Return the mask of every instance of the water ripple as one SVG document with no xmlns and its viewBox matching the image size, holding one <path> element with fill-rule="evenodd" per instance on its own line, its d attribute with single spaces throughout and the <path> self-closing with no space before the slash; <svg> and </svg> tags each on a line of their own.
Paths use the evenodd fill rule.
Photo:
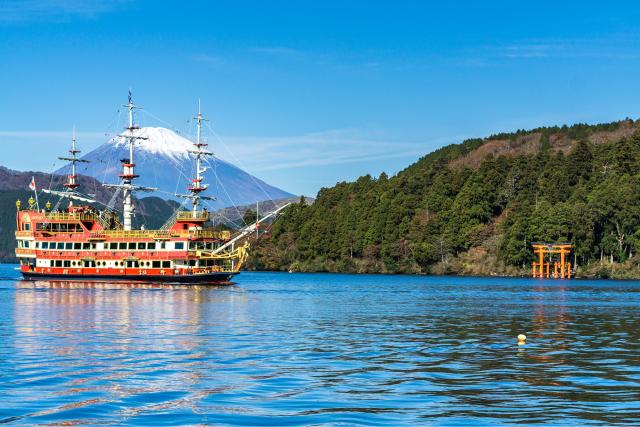
<svg viewBox="0 0 640 427">
<path fill-rule="evenodd" d="M 0 281 L 0 423 L 12 425 L 354 425 L 397 425 L 423 423 L 431 425 L 495 425 L 510 424 L 585 425 L 640 424 L 640 285 L 636 282 L 590 281 L 552 281 L 478 278 L 242 273 L 236 286 L 215 288 L 176 286 Z M 527 345 L 518 346 L 514 337 L 521 332 L 528 336 Z M 12 269 L 0 267 L 0 276 L 12 277 Z"/>
</svg>

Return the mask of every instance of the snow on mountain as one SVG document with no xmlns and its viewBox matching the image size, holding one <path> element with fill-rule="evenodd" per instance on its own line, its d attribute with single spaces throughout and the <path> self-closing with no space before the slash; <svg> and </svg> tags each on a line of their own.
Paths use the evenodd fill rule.
<svg viewBox="0 0 640 427">
<path fill-rule="evenodd" d="M 194 174 L 194 158 L 188 151 L 194 149 L 192 142 L 169 129 L 158 127 L 145 127 L 134 131 L 135 136 L 146 138 L 136 140 L 134 154 L 135 172 L 141 177 L 135 180 L 135 184 L 159 189 L 153 193 L 137 193 L 138 198 L 150 195 L 181 201 L 174 194 L 184 194 Z M 216 209 L 233 206 L 247 205 L 259 201 L 283 199 L 294 195 L 268 184 L 226 161 L 214 157 L 205 159 L 208 169 L 204 174 L 205 182 L 210 188 L 203 194 L 216 197 L 216 200 L 207 202 L 208 207 Z M 119 183 L 118 175 L 121 171 L 121 160 L 129 157 L 128 141 L 122 137 L 115 137 L 82 157 L 90 162 L 78 164 L 78 173 L 93 177 L 104 183 Z M 69 174 L 69 166 L 65 166 L 56 173 Z"/>
<path fill-rule="evenodd" d="M 189 158 L 188 150 L 194 150 L 193 143 L 187 139 L 177 134 L 172 130 L 160 127 L 144 127 L 133 131 L 134 136 L 145 139 L 138 139 L 136 143 L 136 151 L 139 150 L 148 154 L 152 154 L 166 157 L 176 161 L 182 161 Z M 128 151 L 128 142 L 126 138 L 118 136 L 111 139 L 109 142 L 117 148 L 125 147 Z"/>
</svg>

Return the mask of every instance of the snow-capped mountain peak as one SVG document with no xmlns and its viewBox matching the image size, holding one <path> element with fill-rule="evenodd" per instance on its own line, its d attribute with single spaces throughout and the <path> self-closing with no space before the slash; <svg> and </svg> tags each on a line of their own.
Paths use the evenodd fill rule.
<svg viewBox="0 0 640 427">
<path fill-rule="evenodd" d="M 136 139 L 135 148 L 135 152 L 143 152 L 147 154 L 164 156 L 174 160 L 184 160 L 189 158 L 189 150 L 193 150 L 193 142 L 169 129 L 160 127 L 143 127 L 133 131 L 134 136 L 143 138 L 145 139 Z M 129 131 L 125 130 L 119 135 L 111 139 L 108 143 L 114 145 L 115 148 L 128 147 L 128 140 L 124 137 Z"/>
<path fill-rule="evenodd" d="M 144 127 L 133 131 L 134 135 L 146 139 L 137 139 L 134 146 L 135 173 L 140 175 L 135 184 L 159 189 L 149 194 L 168 199 L 185 201 L 177 198 L 175 194 L 185 193 L 190 185 L 194 169 L 194 156 L 188 152 L 194 149 L 193 142 L 169 129 L 158 127 Z M 208 206 L 212 208 L 247 205 L 259 201 L 280 199 L 291 197 L 290 193 L 272 186 L 242 170 L 234 165 L 219 158 L 210 157 L 205 159 L 205 163 L 208 168 L 204 175 L 204 184 L 209 185 L 205 195 L 216 197 Z M 90 176 L 107 183 L 117 183 L 122 170 L 121 159 L 128 158 L 129 153 L 128 140 L 123 136 L 129 131 L 125 131 L 85 155 L 81 158 L 90 162 L 78 166 L 78 174 Z M 56 172 L 63 175 L 69 174 L 69 166 L 65 165 Z M 140 193 L 137 197 L 144 197 L 146 193 Z"/>
</svg>

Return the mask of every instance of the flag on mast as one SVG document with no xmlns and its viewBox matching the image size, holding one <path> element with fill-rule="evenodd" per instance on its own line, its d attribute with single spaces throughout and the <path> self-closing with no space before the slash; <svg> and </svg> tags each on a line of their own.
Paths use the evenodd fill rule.
<svg viewBox="0 0 640 427">
<path fill-rule="evenodd" d="M 29 189 L 31 189 L 34 193 L 35 197 L 36 207 L 39 211 L 38 193 L 37 195 L 36 187 L 35 178 L 33 175 L 30 183 L 29 184 Z"/>
</svg>

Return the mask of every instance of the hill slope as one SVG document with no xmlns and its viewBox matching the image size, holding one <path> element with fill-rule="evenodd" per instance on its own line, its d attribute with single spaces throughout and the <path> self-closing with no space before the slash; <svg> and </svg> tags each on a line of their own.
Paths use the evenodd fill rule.
<svg viewBox="0 0 640 427">
<path fill-rule="evenodd" d="M 635 253 L 640 249 L 640 150 L 639 123 L 627 120 L 603 125 L 544 128 L 471 140 L 442 148 L 424 157 L 392 178 L 364 176 L 351 183 L 343 182 L 320 191 L 312 206 L 296 205 L 288 209 L 272 229 L 271 239 L 262 240 L 251 261 L 253 267 L 288 270 L 402 273 L 528 274 L 532 257 L 530 246 L 531 241 L 569 241 L 575 245 L 575 257 L 583 274 L 609 274 L 610 266 L 626 262 L 627 271 L 637 269 Z"/>
</svg>

